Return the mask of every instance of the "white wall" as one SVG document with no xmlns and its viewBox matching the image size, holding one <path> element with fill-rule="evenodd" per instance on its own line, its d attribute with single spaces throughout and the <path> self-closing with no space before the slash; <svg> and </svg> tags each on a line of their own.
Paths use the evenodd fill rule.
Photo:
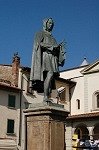
<svg viewBox="0 0 99 150">
<path fill-rule="evenodd" d="M 76 85 L 70 89 L 71 97 L 71 101 L 70 99 L 71 103 L 71 115 L 79 114 L 84 113 L 84 78 L 83 73 L 82 75 L 80 71 L 84 69 L 84 67 L 80 67 L 82 68 L 77 68 L 65 71 L 60 73 L 60 77 L 66 79 L 72 79 L 70 80 L 76 82 Z M 77 108 L 77 99 L 81 100 L 80 101 L 80 109 Z"/>
<path fill-rule="evenodd" d="M 92 109 L 93 111 L 92 102 L 94 99 L 93 98 L 93 94 L 97 91 L 99 91 L 99 72 L 95 73 L 94 73 L 87 75 L 85 76 L 87 76 L 88 84 L 88 111 L 89 113 Z"/>
<path fill-rule="evenodd" d="M 84 112 L 84 79 L 85 78 L 82 77 L 78 78 L 74 79 L 74 80 L 76 83 L 75 87 L 71 90 L 71 115 L 80 114 Z M 80 109 L 78 109 L 77 104 L 77 99 L 81 100 L 80 101 Z"/>
</svg>

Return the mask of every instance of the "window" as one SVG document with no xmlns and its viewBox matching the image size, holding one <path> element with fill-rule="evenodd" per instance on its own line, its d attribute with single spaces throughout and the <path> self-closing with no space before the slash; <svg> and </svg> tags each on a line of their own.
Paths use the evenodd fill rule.
<svg viewBox="0 0 99 150">
<path fill-rule="evenodd" d="M 8 107 L 15 108 L 15 99 L 16 99 L 15 95 L 8 95 Z"/>
<path fill-rule="evenodd" d="M 59 100 L 59 101 L 64 102 L 66 101 L 66 92 L 65 87 L 61 87 L 57 89 Z"/>
<path fill-rule="evenodd" d="M 80 109 L 80 101 L 81 100 L 77 99 L 77 109 Z"/>
<path fill-rule="evenodd" d="M 8 119 L 7 122 L 7 133 L 13 134 L 14 132 L 14 120 Z"/>
<path fill-rule="evenodd" d="M 99 91 L 96 91 L 93 95 L 93 104 L 92 102 L 93 106 L 93 110 L 95 110 L 99 109 Z"/>
<path fill-rule="evenodd" d="M 65 90 L 61 93 L 60 94 L 60 99 L 61 101 L 65 101 Z"/>
<path fill-rule="evenodd" d="M 96 96 L 97 106 L 98 109 L 99 107 L 99 92 Z"/>
<path fill-rule="evenodd" d="M 78 138 L 79 140 L 81 138 L 82 134 L 82 133 L 81 129 L 78 128 L 76 132 L 77 132 Z"/>
</svg>

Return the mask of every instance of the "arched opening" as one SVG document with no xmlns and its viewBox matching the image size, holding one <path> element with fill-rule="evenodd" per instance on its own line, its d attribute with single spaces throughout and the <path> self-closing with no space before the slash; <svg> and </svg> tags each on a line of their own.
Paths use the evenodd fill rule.
<svg viewBox="0 0 99 150">
<path fill-rule="evenodd" d="M 87 140 L 89 139 L 89 132 L 86 126 L 84 125 L 81 125 L 77 126 L 78 127 L 74 130 L 76 131 L 73 133 L 78 135 L 78 139 Z"/>
<path fill-rule="evenodd" d="M 93 139 L 95 140 L 99 140 L 99 123 L 97 124 L 96 124 L 93 130 Z"/>
<path fill-rule="evenodd" d="M 96 96 L 97 104 L 97 108 L 99 108 L 99 92 Z"/>
<path fill-rule="evenodd" d="M 77 101 L 77 109 L 80 109 L 80 100 L 79 99 L 75 100 Z"/>
<path fill-rule="evenodd" d="M 93 104 L 92 102 L 93 106 L 93 109 L 99 109 L 99 91 L 95 91 L 97 92 L 94 92 L 93 97 Z"/>
</svg>

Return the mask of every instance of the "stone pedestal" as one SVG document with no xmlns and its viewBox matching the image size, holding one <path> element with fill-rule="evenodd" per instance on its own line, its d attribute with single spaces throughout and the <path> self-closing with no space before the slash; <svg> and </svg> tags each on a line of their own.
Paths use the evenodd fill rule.
<svg viewBox="0 0 99 150">
<path fill-rule="evenodd" d="M 26 118 L 26 150 L 64 150 L 65 148 L 65 120 L 68 114 L 68 112 L 64 110 L 63 106 L 51 103 L 42 103 L 40 104 L 36 104 L 36 106 L 32 104 L 29 109 L 28 109 L 24 111 Z"/>
</svg>

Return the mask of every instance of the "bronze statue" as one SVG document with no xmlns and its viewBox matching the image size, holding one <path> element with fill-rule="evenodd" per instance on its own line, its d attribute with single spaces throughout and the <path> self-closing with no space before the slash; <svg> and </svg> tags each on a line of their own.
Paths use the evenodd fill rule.
<svg viewBox="0 0 99 150">
<path fill-rule="evenodd" d="M 63 66 L 64 64 L 65 57 L 64 48 L 64 43 L 58 44 L 57 43 L 55 39 L 52 35 L 51 32 L 53 28 L 54 24 L 53 20 L 52 18 L 48 18 L 43 21 L 43 31 L 41 31 L 37 33 L 36 34 L 34 42 L 32 58 L 31 72 L 30 77 L 30 88 L 33 89 L 39 88 L 40 89 L 44 86 L 43 91 L 44 89 L 44 101 L 49 101 L 49 96 L 51 93 L 52 89 L 55 89 L 55 80 L 59 75 L 59 66 Z"/>
</svg>

